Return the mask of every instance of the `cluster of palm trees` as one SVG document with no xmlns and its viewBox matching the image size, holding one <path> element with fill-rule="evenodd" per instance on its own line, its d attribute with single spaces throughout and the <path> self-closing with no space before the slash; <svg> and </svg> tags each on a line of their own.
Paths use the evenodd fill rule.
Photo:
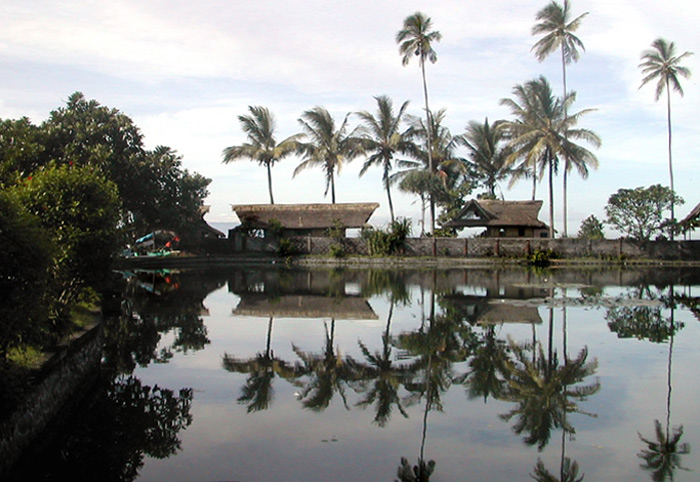
<svg viewBox="0 0 700 482">
<path fill-rule="evenodd" d="M 436 463 L 426 461 L 424 454 L 429 413 L 443 410 L 443 395 L 454 385 L 464 385 L 468 399 L 492 398 L 512 404 L 512 409 L 500 417 L 504 422 L 513 422 L 513 433 L 523 436 L 524 444 L 535 446 L 541 451 L 549 442 L 553 431 L 560 429 L 564 438 L 576 433 L 567 416 L 572 413 L 584 413 L 577 404 L 598 392 L 600 383 L 588 380 L 596 372 L 597 362 L 588 360 L 588 351 L 584 348 L 574 358 L 565 353 L 562 361 L 553 347 L 554 315 L 551 307 L 547 347 L 539 340 L 523 343 L 498 338 L 495 326 L 478 326 L 469 315 L 450 305 L 451 293 L 421 292 L 420 304 L 423 308 L 420 327 L 392 337 L 391 329 L 394 306 L 411 304 L 411 297 L 401 277 L 381 274 L 372 277 L 370 284 L 362 287 L 363 295 L 384 293 L 390 305 L 379 349 L 372 352 L 362 341 L 358 341 L 364 360 L 341 355 L 335 340 L 336 324 L 334 318 L 325 323 L 325 341 L 320 352 L 306 351 L 292 345 L 298 361 L 288 361 L 275 357 L 271 349 L 272 318 L 269 323 L 265 351 L 245 360 L 226 354 L 222 364 L 226 370 L 248 375 L 238 400 L 249 412 L 270 409 L 274 399 L 273 382 L 277 376 L 298 387 L 298 401 L 306 409 L 318 412 L 326 411 L 337 394 L 345 408 L 350 409 L 348 392 L 355 392 L 358 397 L 354 406 L 364 409 L 372 408 L 375 413 L 373 423 L 380 427 L 387 426 L 393 414 L 408 418 L 408 408 L 419 406 L 422 413 L 423 429 L 417 468 L 431 473 Z M 564 461 L 573 475 L 578 469 L 576 462 Z M 465 373 L 457 373 L 456 366 L 467 366 Z M 547 470 L 542 466 L 538 470 L 544 474 Z"/>
<path fill-rule="evenodd" d="M 591 130 L 577 127 L 579 120 L 592 109 L 570 113 L 577 93 L 567 90 L 566 65 L 578 60 L 584 45 L 575 34 L 588 12 L 572 19 L 570 1 L 552 1 L 537 13 L 532 33 L 541 36 L 532 48 L 540 62 L 556 50 L 561 52 L 563 96 L 555 96 L 546 78 L 542 76 L 513 87 L 513 97 L 501 99 L 501 104 L 510 108 L 513 120 L 469 122 L 464 133 L 453 136 L 445 125 L 445 109 L 433 113 L 430 109 L 425 66 L 427 62 L 436 63 L 437 55 L 433 45 L 441 40 L 441 33 L 433 29 L 431 18 L 420 12 L 407 17 L 396 37 L 403 65 L 407 65 L 414 56 L 418 59 L 422 80 L 425 109 L 424 118 L 406 114 L 408 100 L 395 111 L 392 99 L 376 95 L 377 113 L 355 112 L 361 123 L 352 129 L 349 125 L 349 112 L 338 125 L 325 107 L 318 106 L 304 112 L 298 120 L 303 131 L 279 142 L 275 139 L 275 121 L 271 112 L 262 106 L 249 106 L 249 113 L 238 118 L 249 142 L 226 148 L 223 153 L 224 164 L 239 159 L 251 159 L 267 167 L 270 201 L 273 205 L 271 166 L 293 153 L 301 157 L 301 162 L 294 171 L 294 175 L 309 167 L 320 167 L 325 172 L 326 186 L 325 195 L 331 192 L 331 202 L 335 203 L 335 181 L 343 164 L 359 157 L 366 157 L 360 176 L 373 166 L 380 166 L 392 222 L 395 216 L 390 186 L 397 184 L 402 191 L 418 194 L 425 212 L 426 204 L 430 209 L 430 233 L 435 234 L 435 207 L 446 199 L 463 196 L 479 185 L 486 189 L 485 197 L 504 198 L 498 182 L 510 179 L 509 187 L 522 178 L 530 178 L 533 183 L 531 199 L 535 200 L 537 183 L 547 177 L 549 192 L 549 235 L 554 238 L 554 176 L 561 170 L 563 174 L 563 236 L 567 237 L 567 177 L 574 168 L 584 179 L 598 164 L 598 158 L 578 141 L 600 147 L 600 137 Z M 658 38 L 652 45 L 652 50 L 642 53 L 643 84 L 658 79 L 656 98 L 671 88 L 683 94 L 677 77 L 690 75 L 689 69 L 678 65 L 690 52 L 676 57 L 673 44 Z M 670 93 L 668 103 L 669 161 L 672 188 Z M 468 151 L 465 157 L 457 156 L 460 146 Z"/>
</svg>

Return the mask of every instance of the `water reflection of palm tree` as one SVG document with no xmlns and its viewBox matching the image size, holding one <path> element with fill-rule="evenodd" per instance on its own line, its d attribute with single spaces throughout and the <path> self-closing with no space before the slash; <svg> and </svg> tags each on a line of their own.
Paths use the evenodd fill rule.
<svg viewBox="0 0 700 482">
<path fill-rule="evenodd" d="M 549 472 L 543 463 L 539 458 L 533 475 L 531 473 L 531 477 L 538 482 L 580 482 L 584 480 L 584 475 L 579 476 L 579 467 L 577 462 L 572 460 L 567 457 L 563 457 L 561 465 L 559 478 Z"/>
<path fill-rule="evenodd" d="M 394 404 L 405 418 L 409 417 L 401 403 L 399 392 L 400 387 L 408 381 L 410 373 L 406 367 L 394 365 L 391 358 L 392 352 L 390 333 L 390 327 L 395 303 L 391 299 L 389 312 L 385 331 L 382 336 L 382 350 L 372 354 L 362 341 L 357 341 L 367 362 L 362 369 L 362 379 L 357 390 L 364 393 L 364 397 L 356 405 L 364 408 L 375 403 L 376 415 L 373 422 L 383 428 L 390 419 Z M 373 383 L 367 389 L 367 383 L 370 379 Z"/>
<path fill-rule="evenodd" d="M 467 388 L 467 395 L 469 399 L 473 399 L 483 397 L 485 404 L 490 394 L 494 399 L 499 399 L 504 396 L 506 388 L 506 381 L 501 375 L 507 355 L 507 347 L 504 340 L 500 339 L 496 336 L 496 329 L 495 325 L 489 325 L 483 332 L 469 362 L 469 371 L 462 376 L 455 379 L 456 383 L 464 384 Z"/>
<path fill-rule="evenodd" d="M 645 438 L 638 432 L 639 439 L 647 446 L 637 455 L 644 461 L 643 468 L 650 471 L 653 482 L 660 482 L 666 480 L 673 480 L 675 469 L 689 470 L 681 465 L 681 455 L 690 454 L 690 447 L 688 443 L 679 443 L 683 433 L 683 425 L 671 429 L 672 364 L 673 350 L 676 327 L 674 314 L 675 308 L 675 297 L 673 284 L 669 289 L 669 296 L 666 303 L 670 310 L 670 331 L 667 375 L 666 423 L 664 428 L 659 420 L 655 420 L 655 440 Z"/>
<path fill-rule="evenodd" d="M 316 411 L 323 411 L 329 406 L 334 394 L 338 392 L 346 409 L 349 409 L 345 392 L 345 385 L 361 379 L 362 375 L 358 369 L 359 365 L 350 357 L 343 358 L 334 348 L 334 339 L 335 319 L 331 319 L 330 331 L 326 322 L 323 323 L 326 330 L 326 340 L 322 355 L 303 351 L 296 346 L 292 345 L 294 351 L 302 362 L 296 369 L 298 376 L 309 376 L 307 381 L 298 380 L 293 383 L 302 389 L 298 396 L 304 407 Z"/>
<path fill-rule="evenodd" d="M 537 445 L 540 452 L 549 442 L 552 429 L 561 428 L 566 434 L 575 434 L 575 429 L 566 419 L 566 414 L 574 412 L 595 416 L 581 410 L 572 399 L 582 401 L 599 390 L 600 386 L 598 381 L 585 385 L 577 385 L 594 373 L 597 367 L 597 361 L 587 362 L 588 352 L 586 348 L 582 349 L 577 356 L 560 367 L 557 352 L 550 350 L 546 358 L 541 343 L 534 347 L 529 344 L 517 344 L 511 340 L 509 344 L 514 358 L 507 359 L 504 365 L 504 374 L 507 384 L 504 400 L 516 403 L 516 407 L 508 413 L 500 416 L 505 421 L 517 418 L 512 430 L 519 435 L 525 432 L 524 442 L 529 445 Z M 538 354 L 533 357 L 529 356 L 528 350 L 535 350 Z"/>
<path fill-rule="evenodd" d="M 223 365 L 226 370 L 239 373 L 248 373 L 248 377 L 242 389 L 242 394 L 238 399 L 239 403 L 248 403 L 246 411 L 251 412 L 268 409 L 273 401 L 274 390 L 272 384 L 276 375 L 287 379 L 295 377 L 295 369 L 283 360 L 276 358 L 271 348 L 271 342 L 273 322 L 273 317 L 269 317 L 266 347 L 264 352 L 257 353 L 254 357 L 247 359 L 238 359 L 228 354 L 224 355 Z"/>
</svg>

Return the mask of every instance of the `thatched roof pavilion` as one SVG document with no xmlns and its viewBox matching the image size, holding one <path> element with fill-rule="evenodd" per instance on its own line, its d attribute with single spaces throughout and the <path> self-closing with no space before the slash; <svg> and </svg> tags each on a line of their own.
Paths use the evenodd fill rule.
<svg viewBox="0 0 700 482">
<path fill-rule="evenodd" d="M 236 205 L 232 206 L 242 224 L 254 228 L 266 230 L 278 222 L 285 236 L 326 236 L 329 228 L 338 227 L 344 232 L 346 228 L 361 228 L 366 224 L 375 210 L 379 207 L 379 203 L 344 203 L 342 204 L 274 204 Z"/>
<path fill-rule="evenodd" d="M 468 202 L 456 218 L 445 225 L 447 227 L 463 228 L 468 227 L 486 227 L 486 237 L 548 237 L 548 226 L 537 218 L 542 205 L 542 201 L 512 201 L 490 200 L 473 200 Z"/>
</svg>

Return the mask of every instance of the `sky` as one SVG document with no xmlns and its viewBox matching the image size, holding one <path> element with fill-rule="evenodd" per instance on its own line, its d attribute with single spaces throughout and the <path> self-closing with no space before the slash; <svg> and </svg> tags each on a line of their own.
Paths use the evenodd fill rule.
<svg viewBox="0 0 700 482">
<path fill-rule="evenodd" d="M 128 115 L 141 130 L 146 147 L 169 146 L 182 155 L 184 168 L 211 178 L 208 222 L 238 223 L 230 205 L 269 203 L 265 168 L 246 160 L 222 164 L 222 149 L 247 141 L 236 118 L 253 105 L 267 106 L 276 117 L 278 140 L 301 131 L 298 119 L 305 110 L 323 105 L 339 123 L 347 113 L 376 110 L 375 95 L 389 95 L 397 107 L 408 99 L 410 115 L 423 115 L 422 84 L 417 60 L 403 67 L 395 38 L 406 17 L 418 11 L 428 15 L 443 39 L 434 45 L 438 62 L 426 66 L 431 110 L 446 109 L 445 124 L 454 135 L 463 133 L 468 122 L 511 118 L 500 100 L 512 96 L 513 87 L 544 74 L 557 94 L 562 90 L 560 59 L 555 53 L 540 63 L 530 49 L 538 38 L 531 35 L 537 11 L 548 3 L 542 0 L 493 0 L 486 2 L 455 0 L 414 1 L 410 0 L 209 0 L 205 2 L 174 0 L 72 0 L 3 0 L 0 4 L 0 119 L 27 117 L 39 125 L 75 91 Z M 574 17 L 588 12 L 576 34 L 586 46 L 579 61 L 567 67 L 567 87 L 578 92 L 572 111 L 595 109 L 578 124 L 597 133 L 603 140 L 599 150 L 590 146 L 600 163 L 585 180 L 573 173 L 568 179 L 568 235 L 576 235 L 582 220 L 592 215 L 604 221 L 606 200 L 619 189 L 669 183 L 665 100 L 655 102 L 653 85 L 641 88 L 640 55 L 659 36 L 676 43 L 677 52 L 700 52 L 700 9 L 693 0 L 575 0 L 570 3 Z M 700 106 L 698 54 L 683 61 L 696 74 L 683 82 L 685 95 L 672 94 L 674 184 L 685 204 L 676 208 L 676 216 L 682 219 L 700 200 L 696 183 L 700 182 L 700 125 L 695 118 Z M 330 203 L 321 169 L 308 169 L 293 177 L 299 158 L 289 157 L 276 164 L 271 172 L 276 203 Z M 336 183 L 336 202 L 380 202 L 369 224 L 384 226 L 390 216 L 378 166 L 359 176 L 364 159 L 359 158 L 343 166 Z M 415 231 L 420 220 L 420 205 L 416 197 L 392 191 L 396 215 L 412 219 Z M 524 179 L 509 189 L 507 183 L 501 186 L 505 200 L 529 200 L 532 184 Z M 555 180 L 555 229 L 562 231 L 562 177 Z M 545 201 L 539 219 L 549 222 L 547 180 L 537 186 L 537 198 Z M 358 125 L 358 117 L 350 115 L 350 126 Z"/>
</svg>

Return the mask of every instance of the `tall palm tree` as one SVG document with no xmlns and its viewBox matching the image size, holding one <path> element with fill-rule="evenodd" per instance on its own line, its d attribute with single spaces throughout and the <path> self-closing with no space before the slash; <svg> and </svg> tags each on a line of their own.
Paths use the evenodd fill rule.
<svg viewBox="0 0 700 482">
<path fill-rule="evenodd" d="M 687 51 L 679 55 L 676 55 L 674 42 L 668 42 L 662 38 L 658 38 L 652 43 L 651 48 L 642 52 L 641 58 L 642 62 L 639 66 L 642 70 L 643 77 L 640 88 L 652 81 L 656 81 L 655 101 L 658 101 L 663 92 L 666 91 L 667 97 L 668 157 L 669 165 L 670 185 L 671 191 L 674 191 L 674 182 L 672 162 L 672 136 L 670 91 L 675 89 L 682 97 L 684 93 L 678 77 L 689 78 L 691 74 L 690 70 L 680 64 L 683 59 L 693 54 Z M 671 205 L 671 219 L 675 222 L 674 205 L 673 199 Z M 674 236 L 674 229 L 671 229 L 671 240 Z"/>
<path fill-rule="evenodd" d="M 417 193 L 421 198 L 422 205 L 428 200 L 431 208 L 432 228 L 434 233 L 434 212 L 435 202 L 444 195 L 447 189 L 454 187 L 465 168 L 464 161 L 456 156 L 457 140 L 444 124 L 446 113 L 445 109 L 441 109 L 437 113 L 429 115 L 430 123 L 429 127 L 421 117 L 407 116 L 410 126 L 408 133 L 409 138 L 417 140 L 408 146 L 411 148 L 410 155 L 416 160 L 402 160 L 397 163 L 403 169 L 391 176 L 391 182 L 400 182 L 399 187 L 403 191 Z M 432 134 L 428 143 L 429 132 Z M 430 169 L 430 162 L 434 164 Z"/>
<path fill-rule="evenodd" d="M 498 183 L 511 175 L 513 169 L 507 162 L 510 151 L 507 145 L 507 133 L 502 127 L 503 121 L 496 121 L 493 125 L 489 124 L 488 117 L 483 122 L 471 121 L 467 124 L 465 133 L 457 137 L 457 141 L 468 149 L 470 159 L 476 173 L 482 181 L 492 199 L 496 199 L 496 191 L 498 187 Z M 503 195 L 501 190 L 501 200 Z"/>
<path fill-rule="evenodd" d="M 271 167 L 278 161 L 295 151 L 300 135 L 298 134 L 289 137 L 278 143 L 275 138 L 274 132 L 276 125 L 273 114 L 267 108 L 259 106 L 248 106 L 250 114 L 238 116 L 241 128 L 247 136 L 248 142 L 238 146 L 231 146 L 224 149 L 223 154 L 223 163 L 227 163 L 244 158 L 256 161 L 267 168 L 268 184 L 270 203 L 274 204 L 272 185 Z"/>
<path fill-rule="evenodd" d="M 432 46 L 433 42 L 439 42 L 442 37 L 441 33 L 432 29 L 432 20 L 421 12 L 417 12 L 405 18 L 403 28 L 396 34 L 396 41 L 399 45 L 399 51 L 402 56 L 402 65 L 407 66 L 413 56 L 417 56 L 421 70 L 425 107 L 428 145 L 431 145 L 430 118 L 430 113 L 428 97 L 428 90 L 425 72 L 425 61 L 429 60 L 432 64 L 437 61 L 437 55 Z M 433 232 L 435 220 L 434 211 L 434 204 L 431 198 L 431 232 Z M 430 171 L 434 171 L 434 166 L 431 152 L 428 150 L 428 164 Z"/>
<path fill-rule="evenodd" d="M 304 112 L 299 120 L 306 136 L 310 138 L 310 142 L 298 142 L 296 151 L 303 156 L 303 160 L 295 169 L 293 175 L 295 176 L 303 170 L 309 167 L 321 166 L 326 176 L 326 184 L 325 197 L 331 191 L 332 204 L 336 203 L 335 190 L 335 174 L 339 173 L 344 162 L 352 160 L 363 153 L 362 142 L 356 134 L 357 129 L 348 132 L 348 124 L 349 112 L 345 117 L 343 121 L 337 129 L 334 119 L 324 107 L 319 106 Z"/>
<path fill-rule="evenodd" d="M 403 103 L 396 114 L 394 115 L 393 104 L 390 98 L 386 96 L 377 96 L 377 113 L 376 117 L 367 111 L 357 113 L 363 122 L 361 135 L 365 150 L 370 154 L 360 172 L 361 177 L 372 165 L 381 165 L 383 172 L 383 180 L 387 195 L 392 224 L 395 220 L 393 205 L 390 188 L 390 174 L 393 168 L 392 163 L 395 154 L 409 152 L 411 143 L 405 132 L 400 132 L 400 126 L 403 120 L 405 111 L 408 105 L 408 101 Z"/>
<path fill-rule="evenodd" d="M 504 122 L 504 128 L 508 130 L 511 139 L 509 145 L 512 151 L 508 158 L 509 163 L 521 160 L 523 164 L 532 167 L 534 172 L 539 166 L 541 174 L 548 169 L 549 191 L 549 213 L 550 217 L 549 236 L 554 238 L 554 210 L 553 177 L 558 168 L 560 157 L 576 167 L 584 179 L 588 174 L 588 166 L 597 167 L 598 162 L 596 156 L 589 150 L 573 142 L 572 140 L 583 140 L 597 147 L 601 144 L 599 136 L 587 129 L 575 128 L 580 118 L 592 109 L 587 109 L 568 116 L 564 116 L 564 105 L 570 106 L 575 100 L 575 93 L 571 93 L 563 100 L 554 96 L 547 80 L 541 76 L 522 85 L 517 85 L 513 91 L 516 99 L 502 99 L 501 104 L 509 107 L 517 120 Z"/>
<path fill-rule="evenodd" d="M 563 92 L 563 98 L 567 97 L 566 66 L 572 61 L 577 62 L 579 58 L 578 48 L 585 51 L 585 47 L 581 41 L 574 33 L 579 27 L 584 17 L 588 15 L 588 11 L 571 21 L 568 0 L 564 0 L 562 5 L 553 0 L 535 15 L 537 22 L 531 31 L 533 35 L 543 34 L 542 38 L 537 41 L 532 48 L 535 52 L 537 59 L 541 62 L 550 54 L 560 48 L 561 53 Z M 569 161 L 565 159 L 563 174 L 563 236 L 568 237 L 567 226 L 567 176 L 571 167 Z M 567 117 L 566 105 L 564 105 L 564 117 Z"/>
</svg>

